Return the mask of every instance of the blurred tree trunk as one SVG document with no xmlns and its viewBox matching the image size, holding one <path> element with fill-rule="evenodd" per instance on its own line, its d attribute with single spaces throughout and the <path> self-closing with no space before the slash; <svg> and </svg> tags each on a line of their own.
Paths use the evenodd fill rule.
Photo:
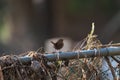
<svg viewBox="0 0 120 80">
<path fill-rule="evenodd" d="M 10 46 L 14 46 L 12 48 L 13 50 L 17 50 L 18 53 L 18 50 L 21 52 L 29 50 L 34 49 L 34 50 L 40 48 L 38 47 L 44 46 L 44 43 L 47 38 L 51 36 L 52 32 L 52 19 L 51 6 L 51 2 L 48 0 L 40 0 L 42 1 L 36 0 L 7 0 L 8 4 L 8 14 L 9 12 L 8 16 L 9 18 L 7 22 L 9 22 L 11 29 L 11 39 L 9 43 Z"/>
<path fill-rule="evenodd" d="M 34 24 L 34 11 L 33 7 L 32 0 L 7 0 L 8 4 L 8 10 L 9 24 L 10 24 L 9 27 L 11 27 L 11 39 L 9 43 L 9 44 L 13 50 L 16 50 L 16 52 L 28 50 L 32 49 L 34 46 L 34 40 L 32 36 L 33 36 L 30 32 L 30 28 L 32 28 Z"/>
<path fill-rule="evenodd" d="M 52 2 L 52 7 L 53 11 L 52 9 L 53 13 L 54 16 L 53 17 L 54 26 L 53 24 L 54 30 L 54 36 L 61 36 L 59 37 L 64 36 L 65 36 L 66 32 L 65 29 L 66 31 L 66 25 L 65 12 L 65 1 L 63 0 L 52 0 L 53 4 Z M 57 32 L 57 33 L 56 34 L 56 32 Z"/>
</svg>

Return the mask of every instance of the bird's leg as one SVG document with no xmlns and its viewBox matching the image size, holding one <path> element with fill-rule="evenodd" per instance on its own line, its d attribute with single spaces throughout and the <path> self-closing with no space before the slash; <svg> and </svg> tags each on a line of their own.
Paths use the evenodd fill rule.
<svg viewBox="0 0 120 80">
<path fill-rule="evenodd" d="M 59 50 L 56 50 L 57 59 L 59 60 Z"/>
<path fill-rule="evenodd" d="M 57 60 L 59 67 L 58 71 L 62 66 L 63 61 L 61 60 L 60 59 L 60 50 L 57 50 L 56 53 L 57 58 L 58 62 Z"/>
<path fill-rule="evenodd" d="M 56 50 L 55 48 L 55 53 L 57 57 L 58 61 L 59 59 L 59 50 Z"/>
</svg>

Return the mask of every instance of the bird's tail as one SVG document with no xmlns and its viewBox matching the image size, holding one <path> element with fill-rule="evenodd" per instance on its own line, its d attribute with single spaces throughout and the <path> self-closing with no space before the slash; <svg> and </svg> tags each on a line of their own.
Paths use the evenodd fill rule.
<svg viewBox="0 0 120 80">
<path fill-rule="evenodd" d="M 51 42 L 52 44 L 56 44 L 52 41 Z"/>
</svg>

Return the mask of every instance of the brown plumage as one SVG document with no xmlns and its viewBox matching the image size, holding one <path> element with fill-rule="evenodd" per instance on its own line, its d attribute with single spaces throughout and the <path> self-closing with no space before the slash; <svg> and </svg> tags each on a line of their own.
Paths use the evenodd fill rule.
<svg viewBox="0 0 120 80">
<path fill-rule="evenodd" d="M 63 48 L 64 45 L 63 39 L 60 39 L 55 43 L 53 41 L 50 42 L 54 45 L 54 47 L 56 50 L 59 50 Z M 64 65 L 67 66 L 69 65 L 69 60 L 65 60 Z M 58 62 L 57 62 L 58 63 Z M 58 65 L 58 64 L 57 65 Z"/>
<path fill-rule="evenodd" d="M 63 40 L 64 39 L 59 39 L 55 44 L 52 40 L 51 42 L 54 46 L 55 49 L 58 50 L 62 49 L 64 45 Z"/>
</svg>

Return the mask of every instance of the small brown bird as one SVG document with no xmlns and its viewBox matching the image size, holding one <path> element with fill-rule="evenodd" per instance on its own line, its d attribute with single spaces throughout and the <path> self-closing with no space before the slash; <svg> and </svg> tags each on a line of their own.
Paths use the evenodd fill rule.
<svg viewBox="0 0 120 80">
<path fill-rule="evenodd" d="M 59 39 L 55 44 L 52 40 L 51 42 L 54 46 L 55 49 L 58 50 L 62 49 L 64 45 L 63 39 Z M 69 60 L 65 60 L 64 65 L 67 66 L 69 65 Z M 58 61 L 54 64 L 56 64 L 58 68 L 60 67 L 61 63 L 58 63 L 62 61 Z M 59 55 L 58 53 L 58 57 L 59 59 Z"/>
<path fill-rule="evenodd" d="M 63 40 L 64 39 L 59 39 L 55 44 L 52 40 L 51 42 L 54 46 L 55 49 L 58 50 L 62 49 L 64 45 Z"/>
</svg>

